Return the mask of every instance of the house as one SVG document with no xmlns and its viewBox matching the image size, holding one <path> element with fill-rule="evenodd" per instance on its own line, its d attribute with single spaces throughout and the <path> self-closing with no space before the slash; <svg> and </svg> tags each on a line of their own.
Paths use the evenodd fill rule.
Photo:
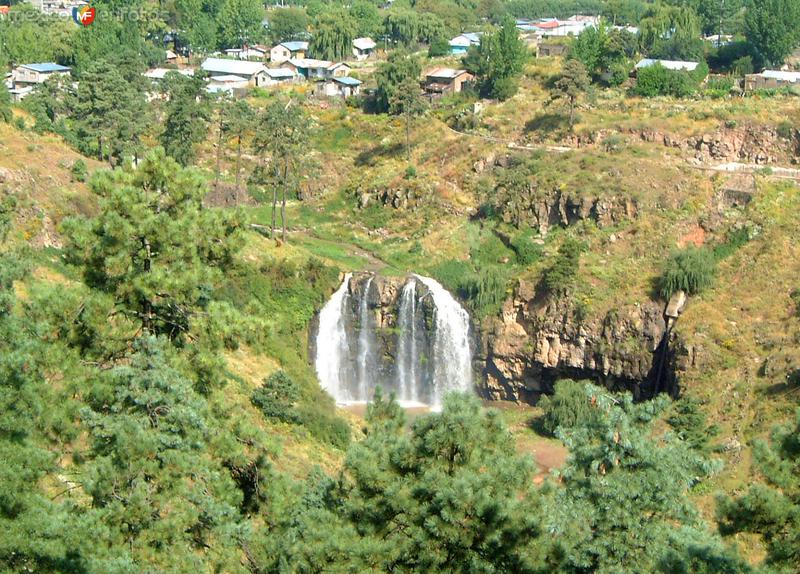
<svg viewBox="0 0 800 574">
<path fill-rule="evenodd" d="M 175 72 L 185 76 L 194 76 L 194 69 L 185 69 L 177 70 L 179 69 L 161 68 L 153 68 L 143 73 L 143 76 L 147 78 L 155 81 L 159 81 L 165 79 L 166 75 L 171 72 Z"/>
<path fill-rule="evenodd" d="M 460 54 L 464 54 L 468 51 L 470 47 L 479 45 L 481 33 L 464 33 L 455 37 L 449 41 L 449 44 L 451 49 L 451 53 L 455 55 Z"/>
<path fill-rule="evenodd" d="M 289 41 L 280 43 L 273 47 L 270 51 L 270 61 L 273 63 L 278 64 L 286 62 L 292 59 L 305 59 L 306 53 L 308 51 L 309 43 L 305 41 Z"/>
<path fill-rule="evenodd" d="M 645 58 L 638 62 L 635 67 L 635 71 L 658 64 L 670 70 L 691 72 L 696 70 L 699 66 L 699 62 L 679 61 L 649 59 Z"/>
<path fill-rule="evenodd" d="M 524 24 L 520 29 L 527 31 L 539 31 L 543 36 L 556 37 L 560 37 L 577 36 L 585 30 L 589 28 L 596 28 L 599 24 L 599 17 L 595 16 L 575 15 L 565 20 L 560 20 L 556 18 L 546 18 Z"/>
<path fill-rule="evenodd" d="M 267 79 L 266 86 L 272 86 L 282 84 L 290 83 L 296 80 L 297 76 L 295 71 L 292 68 L 286 67 L 270 69 L 266 70 Z"/>
<path fill-rule="evenodd" d="M 319 83 L 315 91 L 320 96 L 346 98 L 352 96 L 358 96 L 360 92 L 361 81 L 355 78 L 346 77 L 335 77 Z"/>
<path fill-rule="evenodd" d="M 257 60 L 261 61 L 265 60 L 270 51 L 270 49 L 262 45 L 256 45 L 252 46 L 244 46 L 243 48 L 227 49 L 225 50 L 225 54 L 231 57 L 244 60 Z"/>
<path fill-rule="evenodd" d="M 429 97 L 441 97 L 442 95 L 459 93 L 464 89 L 469 86 L 474 79 L 473 75 L 462 69 L 442 68 L 436 68 L 429 71 L 425 74 L 425 90 Z"/>
<path fill-rule="evenodd" d="M 208 58 L 202 63 L 201 68 L 209 74 L 211 82 L 221 77 L 228 76 L 235 76 L 242 80 L 249 86 L 261 87 L 267 84 L 268 79 L 265 66 L 262 63 L 243 60 L 238 60 L 214 58 Z M 233 81 L 229 77 L 228 80 Z"/>
<path fill-rule="evenodd" d="M 351 69 L 346 63 L 334 63 L 326 60 L 304 59 L 291 59 L 286 66 L 296 71 L 297 75 L 309 80 L 323 80 L 338 77 L 344 77 L 349 75 Z"/>
<path fill-rule="evenodd" d="M 361 37 L 363 38 L 358 38 L 353 41 L 353 55 L 357 61 L 362 61 L 368 59 L 374 52 L 377 45 L 375 41 L 367 37 Z"/>
<path fill-rule="evenodd" d="M 749 74 L 745 76 L 745 91 L 751 91 L 761 89 L 776 89 L 788 86 L 800 86 L 800 72 L 795 72 L 772 70 L 766 70 L 758 74 Z"/>
<path fill-rule="evenodd" d="M 240 76 L 234 75 L 220 75 L 209 78 L 208 85 L 209 88 L 219 88 L 225 91 L 231 91 L 235 89 L 246 89 L 250 85 L 248 81 Z"/>
<path fill-rule="evenodd" d="M 174 51 L 170 50 L 166 50 L 165 53 L 165 59 L 167 63 L 173 64 L 177 63 L 178 59 L 178 56 Z"/>
<path fill-rule="evenodd" d="M 21 65 L 13 70 L 13 80 L 15 88 L 19 88 L 30 87 L 44 83 L 48 79 L 54 76 L 70 76 L 70 68 L 53 63 L 35 63 Z"/>
</svg>

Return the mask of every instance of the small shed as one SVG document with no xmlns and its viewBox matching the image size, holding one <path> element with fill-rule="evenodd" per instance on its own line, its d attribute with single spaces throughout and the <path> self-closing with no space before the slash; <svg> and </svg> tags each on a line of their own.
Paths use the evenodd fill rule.
<svg viewBox="0 0 800 574">
<path fill-rule="evenodd" d="M 353 41 L 353 55 L 357 61 L 362 61 L 368 59 L 374 52 L 377 46 L 376 42 L 372 39 L 368 37 L 361 37 L 363 38 L 358 38 Z"/>
</svg>

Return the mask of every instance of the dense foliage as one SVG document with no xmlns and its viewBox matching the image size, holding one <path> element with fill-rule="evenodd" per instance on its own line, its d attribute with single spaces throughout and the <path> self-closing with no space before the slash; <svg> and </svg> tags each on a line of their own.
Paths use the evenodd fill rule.
<svg viewBox="0 0 800 574">
<path fill-rule="evenodd" d="M 693 247 L 689 247 L 674 253 L 667 261 L 660 280 L 660 295 L 667 299 L 678 291 L 682 290 L 688 295 L 694 295 L 699 293 L 713 285 L 716 268 L 716 262 L 712 252 L 708 249 Z"/>
</svg>

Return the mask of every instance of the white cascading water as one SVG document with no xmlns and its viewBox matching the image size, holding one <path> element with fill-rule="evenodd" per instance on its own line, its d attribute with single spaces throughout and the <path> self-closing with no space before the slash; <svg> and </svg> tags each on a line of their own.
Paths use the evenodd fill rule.
<svg viewBox="0 0 800 574">
<path fill-rule="evenodd" d="M 369 293 L 375 276 L 361 277 L 356 281 L 364 281 L 362 289 L 351 290 L 352 274 L 346 274 L 344 281 L 320 312 L 316 346 L 315 366 L 322 387 L 341 404 L 370 401 L 376 386 L 380 385 L 386 393 L 395 393 L 401 405 L 439 407 L 445 394 L 450 391 L 469 391 L 472 387 L 472 360 L 469 315 L 443 286 L 431 278 L 415 275 L 408 279 L 401 290 L 397 310 L 396 354 L 391 364 L 391 350 L 379 348 L 376 332 L 378 327 L 369 307 Z M 420 299 L 419 283 L 426 287 Z M 431 306 L 423 301 L 430 296 Z"/>
<path fill-rule="evenodd" d="M 374 371 L 371 364 L 373 355 L 375 333 L 369 319 L 369 309 L 368 305 L 369 293 L 374 277 L 372 275 L 367 281 L 360 301 L 359 316 L 359 333 L 357 349 L 358 357 L 358 378 L 359 400 L 369 399 L 374 385 L 370 384 Z"/>
<path fill-rule="evenodd" d="M 412 278 L 402 289 L 398 315 L 399 339 L 397 357 L 397 375 L 398 397 L 400 401 L 408 401 L 419 402 L 417 379 L 417 370 L 416 366 L 419 361 L 416 336 L 416 280 Z"/>
<path fill-rule="evenodd" d="M 315 363 L 316 371 L 322 387 L 337 400 L 351 400 L 342 384 L 344 375 L 350 355 L 349 343 L 346 330 L 344 308 L 348 294 L 349 285 L 352 274 L 347 273 L 341 285 L 321 310 L 319 316 L 319 326 L 316 341 L 316 352 Z"/>
<path fill-rule="evenodd" d="M 439 406 L 444 395 L 447 391 L 469 391 L 472 386 L 472 356 L 469 335 L 470 320 L 467 312 L 440 283 L 431 278 L 414 276 L 428 288 L 435 304 L 435 322 L 433 350 L 434 352 L 433 385 L 431 396 L 431 405 Z"/>
</svg>

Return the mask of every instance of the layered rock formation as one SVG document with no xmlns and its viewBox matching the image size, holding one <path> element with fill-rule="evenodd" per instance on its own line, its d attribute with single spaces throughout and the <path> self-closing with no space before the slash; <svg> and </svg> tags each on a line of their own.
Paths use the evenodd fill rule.
<svg viewBox="0 0 800 574">
<path fill-rule="evenodd" d="M 553 383 L 560 378 L 591 379 L 610 388 L 629 390 L 636 396 L 645 396 L 656 389 L 669 390 L 673 386 L 674 358 L 662 345 L 667 332 L 661 306 L 653 302 L 632 305 L 610 313 L 601 319 L 578 320 L 573 309 L 566 302 L 538 296 L 532 283 L 520 282 L 512 298 L 505 302 L 501 317 L 485 327 L 485 373 L 484 392 L 487 398 L 523 402 L 535 402 L 542 393 L 551 392 Z"/>
</svg>

